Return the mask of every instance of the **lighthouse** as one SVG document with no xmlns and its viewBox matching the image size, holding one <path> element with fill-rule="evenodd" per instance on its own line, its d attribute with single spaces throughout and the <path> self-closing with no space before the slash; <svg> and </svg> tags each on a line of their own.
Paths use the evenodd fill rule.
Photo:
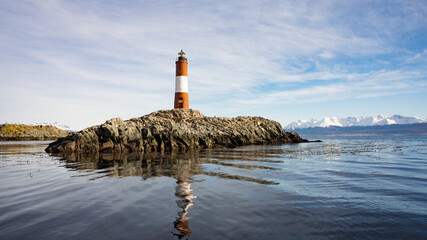
<svg viewBox="0 0 427 240">
<path fill-rule="evenodd" d="M 177 109 L 183 109 L 181 108 L 187 109 L 189 108 L 188 89 L 188 80 L 187 67 L 188 63 L 184 53 L 182 50 L 178 53 L 179 57 L 177 58 L 176 65 L 176 72 L 175 87 L 175 91 L 174 108 Z"/>
</svg>

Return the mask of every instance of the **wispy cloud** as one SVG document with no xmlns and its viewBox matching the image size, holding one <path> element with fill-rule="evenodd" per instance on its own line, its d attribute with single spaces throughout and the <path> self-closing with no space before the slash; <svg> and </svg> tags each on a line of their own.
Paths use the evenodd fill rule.
<svg viewBox="0 0 427 240">
<path fill-rule="evenodd" d="M 248 108 L 254 104 L 294 103 L 299 99 L 310 102 L 326 101 L 336 99 L 352 99 L 425 91 L 425 44 L 420 38 L 426 30 L 426 6 L 420 1 L 394 1 L 390 4 L 365 1 L 350 2 L 330 1 L 230 1 L 219 4 L 209 1 L 190 2 L 178 1 L 145 1 L 141 2 L 125 1 L 74 1 L 46 0 L 42 1 L 2 1 L 0 13 L 0 70 L 2 75 L 0 83 L 8 87 L 1 90 L 1 102 L 7 100 L 18 108 L 27 109 L 18 99 L 23 97 L 18 89 L 24 89 L 32 96 L 42 94 L 47 98 L 62 101 L 58 92 L 64 92 L 71 98 L 77 99 L 75 109 L 86 101 L 99 101 L 99 112 L 123 113 L 123 107 L 102 106 L 102 102 L 124 101 L 129 116 L 134 108 L 135 114 L 156 110 L 152 106 L 160 108 L 170 108 L 172 99 L 174 75 L 174 59 L 177 51 L 184 48 L 190 60 L 190 88 L 191 100 L 203 102 L 221 94 L 224 105 L 232 102 Z M 0 110 L 3 121 L 10 117 L 18 118 L 23 115 L 15 113 L 2 106 Z M 56 112 L 46 113 L 46 119 L 58 116 Z M 74 116 L 61 113 L 74 122 Z M 51 103 L 42 101 L 48 108 Z M 82 121 L 77 128 L 84 127 Z"/>
<path fill-rule="evenodd" d="M 293 103 L 296 104 L 303 103 L 325 101 L 376 97 L 407 93 L 427 90 L 427 81 L 425 81 L 426 72 L 410 72 L 397 70 L 393 71 L 380 70 L 367 73 L 357 74 L 328 75 L 333 79 L 340 79 L 345 81 L 338 83 L 329 83 L 317 86 L 309 86 L 293 90 L 275 91 L 268 93 L 259 93 L 256 97 L 249 100 L 243 100 L 240 104 L 263 105 L 273 105 Z"/>
</svg>

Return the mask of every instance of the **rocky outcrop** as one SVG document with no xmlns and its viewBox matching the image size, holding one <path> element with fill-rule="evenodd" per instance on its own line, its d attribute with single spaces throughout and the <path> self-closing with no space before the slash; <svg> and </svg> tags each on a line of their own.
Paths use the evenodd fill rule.
<svg viewBox="0 0 427 240">
<path fill-rule="evenodd" d="M 65 152 L 93 153 L 100 152 L 155 152 L 207 148 L 234 147 L 243 145 L 295 143 L 308 141 L 300 138 L 296 132 L 285 132 L 278 122 L 259 117 L 238 117 L 234 118 L 216 117 L 206 117 L 198 111 L 189 109 L 175 109 L 158 111 L 141 117 L 124 121 L 119 118 L 111 119 L 101 125 L 91 127 L 51 143 L 45 150 L 50 153 Z"/>
<path fill-rule="evenodd" d="M 67 136 L 69 133 L 56 127 L 52 126 L 43 126 L 41 125 L 31 126 L 23 124 L 9 124 L 0 124 L 0 140 L 54 140 L 63 137 Z"/>
</svg>

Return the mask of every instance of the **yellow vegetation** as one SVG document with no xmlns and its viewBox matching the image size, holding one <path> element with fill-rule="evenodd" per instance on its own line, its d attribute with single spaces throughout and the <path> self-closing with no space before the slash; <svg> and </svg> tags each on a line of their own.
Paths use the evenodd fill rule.
<svg viewBox="0 0 427 240">
<path fill-rule="evenodd" d="M 30 126 L 22 124 L 6 124 L 8 123 L 1 125 L 0 130 L 0 134 L 9 135 L 18 135 L 23 133 L 29 130 L 42 128 L 40 127 L 42 126 Z"/>
<path fill-rule="evenodd" d="M 43 135 L 47 134 L 51 135 L 63 134 L 66 132 L 64 131 L 52 126 L 45 126 L 39 125 L 35 126 L 31 126 L 23 124 L 11 124 L 5 123 L 7 124 L 0 124 L 0 135 L 5 136 L 9 136 L 30 135 Z"/>
</svg>

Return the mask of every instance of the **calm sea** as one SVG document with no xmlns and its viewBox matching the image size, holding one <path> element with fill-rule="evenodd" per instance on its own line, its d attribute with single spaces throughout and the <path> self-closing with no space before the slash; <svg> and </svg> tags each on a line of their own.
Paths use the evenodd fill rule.
<svg viewBox="0 0 427 240">
<path fill-rule="evenodd" d="M 250 146 L 231 149 L 206 150 L 184 154 L 145 155 L 51 156 L 45 153 L 44 149 L 49 142 L 0 142 L 0 239 L 427 239 L 427 136 L 395 136 L 391 137 L 355 137 L 323 138 L 324 142 L 273 146 Z"/>
</svg>

